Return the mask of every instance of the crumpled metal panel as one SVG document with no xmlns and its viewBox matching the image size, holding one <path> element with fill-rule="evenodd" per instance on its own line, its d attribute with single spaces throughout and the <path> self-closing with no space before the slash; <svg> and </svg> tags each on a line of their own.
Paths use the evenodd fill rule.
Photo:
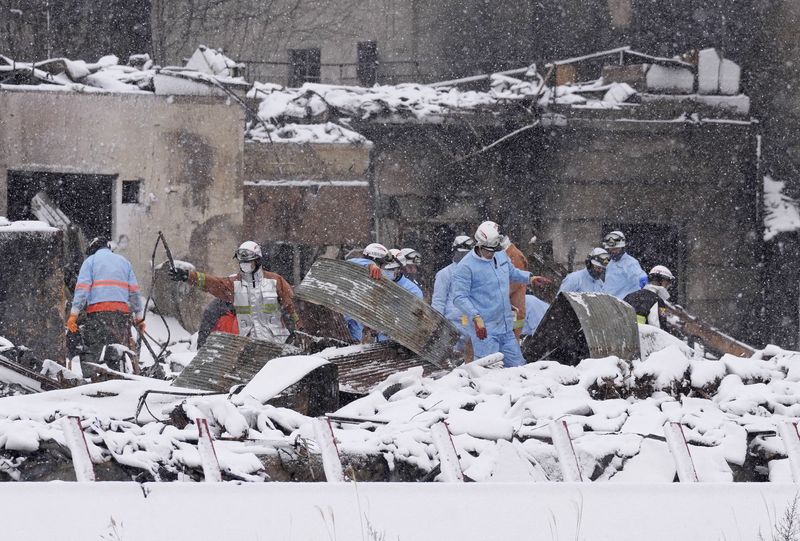
<svg viewBox="0 0 800 541">
<path fill-rule="evenodd" d="M 370 279 L 366 268 L 346 261 L 320 258 L 311 267 L 302 282 L 295 290 L 295 296 L 300 300 L 323 305 L 337 312 L 350 315 L 371 328 L 388 334 L 394 340 L 441 368 L 451 368 L 452 351 L 459 338 L 458 330 L 425 302 L 391 281 Z"/>
<path fill-rule="evenodd" d="M 359 395 L 366 395 L 391 375 L 415 367 L 422 367 L 424 376 L 432 376 L 438 373 L 446 373 L 434 365 L 409 352 L 403 348 L 399 348 L 395 345 L 389 343 L 354 346 L 329 350 L 320 354 L 330 362 L 338 366 L 339 382 L 339 391 Z"/>
<path fill-rule="evenodd" d="M 544 359 L 556 360 L 565 364 L 574 365 L 586 358 L 600 358 L 614 355 L 625 360 L 631 360 L 640 356 L 638 326 L 635 312 L 631 306 L 614 296 L 600 293 L 570 293 L 561 292 L 544 316 L 534 335 L 525 341 L 523 348 L 524 355 L 529 362 Z"/>
<path fill-rule="evenodd" d="M 300 354 L 300 350 L 293 346 L 224 333 L 215 332 L 210 335 L 205 344 L 172 384 L 176 387 L 221 392 L 228 392 L 232 386 L 249 382 L 269 360 L 284 356 Z"/>
</svg>

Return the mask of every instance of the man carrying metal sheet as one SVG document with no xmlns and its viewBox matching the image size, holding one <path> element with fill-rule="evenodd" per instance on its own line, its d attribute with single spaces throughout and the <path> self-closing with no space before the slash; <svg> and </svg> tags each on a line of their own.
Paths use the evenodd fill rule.
<svg viewBox="0 0 800 541">
<path fill-rule="evenodd" d="M 463 312 L 472 323 L 470 333 L 476 359 L 501 351 L 504 355 L 504 367 L 523 366 L 526 362 L 522 355 L 519 344 L 514 333 L 515 314 L 511 306 L 509 292 L 511 282 L 539 285 L 547 279 L 515 268 L 502 247 L 505 236 L 501 234 L 496 223 L 488 221 L 481 224 L 475 233 L 476 247 L 463 258 L 456 268 L 453 279 L 454 289 L 454 305 Z"/>
</svg>

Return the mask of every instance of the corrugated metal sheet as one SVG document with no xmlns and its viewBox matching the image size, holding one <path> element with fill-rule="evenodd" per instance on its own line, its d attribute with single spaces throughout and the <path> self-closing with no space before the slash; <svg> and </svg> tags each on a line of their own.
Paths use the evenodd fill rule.
<svg viewBox="0 0 800 541">
<path fill-rule="evenodd" d="M 595 293 L 560 293 L 545 315 L 535 334 L 524 343 L 523 352 L 529 363 L 544 358 L 555 360 L 567 364 L 576 364 L 586 358 L 599 358 L 614 355 L 626 360 L 638 358 L 640 354 L 638 329 L 635 312 L 631 306 L 611 295 Z"/>
<path fill-rule="evenodd" d="M 208 391 L 227 392 L 232 386 L 249 382 L 262 367 L 271 359 L 283 356 L 300 354 L 300 350 L 292 346 L 223 333 L 212 333 L 203 347 L 175 380 L 172 385 L 178 387 Z"/>
<path fill-rule="evenodd" d="M 459 337 L 458 331 L 437 312 L 424 302 L 391 281 L 369 279 L 367 268 L 344 261 L 322 258 L 314 263 L 300 285 L 295 288 L 295 296 L 301 300 L 323 305 L 339 313 L 348 314 L 374 329 L 389 334 L 393 339 L 441 368 L 451 367 L 452 351 Z"/>
<path fill-rule="evenodd" d="M 415 355 L 410 355 L 408 351 L 389 344 L 374 344 L 367 346 L 360 346 L 356 348 L 343 348 L 338 352 L 332 349 L 325 357 L 339 368 L 339 391 L 355 394 L 364 395 L 370 392 L 390 375 L 418 366 L 423 368 L 423 375 L 430 376 L 446 372 L 439 369 L 433 364 L 422 359 Z"/>
<path fill-rule="evenodd" d="M 352 343 L 351 337 L 345 321 L 342 315 L 331 310 L 324 306 L 306 302 L 299 301 L 296 303 L 303 325 L 303 331 L 311 335 L 328 338 L 332 338 L 347 344 Z"/>
</svg>

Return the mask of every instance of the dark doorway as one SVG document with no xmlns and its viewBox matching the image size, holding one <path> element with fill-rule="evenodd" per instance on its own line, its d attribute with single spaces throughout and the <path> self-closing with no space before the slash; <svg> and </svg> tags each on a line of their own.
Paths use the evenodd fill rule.
<svg viewBox="0 0 800 541">
<path fill-rule="evenodd" d="M 30 171 L 8 171 L 8 218 L 12 220 L 28 220 L 37 218 L 31 213 L 31 200 L 39 191 L 44 191 L 57 206 L 77 225 L 81 227 L 87 240 L 100 235 L 111 239 L 112 225 L 112 195 L 116 175 L 95 175 Z"/>
<path fill-rule="evenodd" d="M 357 42 L 357 75 L 360 85 L 367 87 L 372 86 L 377 83 L 377 76 L 378 58 L 377 43 L 374 41 Z"/>
<path fill-rule="evenodd" d="M 644 271 L 648 272 L 654 265 L 663 265 L 669 268 L 676 277 L 676 284 L 670 291 L 672 302 L 681 303 L 685 299 L 686 289 L 685 269 L 686 261 L 686 245 L 685 240 L 678 227 L 670 224 L 634 223 L 618 223 L 616 224 L 604 224 L 602 233 L 604 237 L 608 232 L 615 230 L 621 231 L 625 234 L 628 253 L 638 259 Z"/>
</svg>

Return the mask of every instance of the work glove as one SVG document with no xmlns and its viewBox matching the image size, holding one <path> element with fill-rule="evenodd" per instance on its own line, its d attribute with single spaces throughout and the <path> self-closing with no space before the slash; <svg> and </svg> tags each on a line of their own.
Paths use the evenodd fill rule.
<svg viewBox="0 0 800 541">
<path fill-rule="evenodd" d="M 486 327 L 482 318 L 480 315 L 474 317 L 473 322 L 478 339 L 485 340 L 488 336 Z"/>
<path fill-rule="evenodd" d="M 537 276 L 533 275 L 535 276 L 531 276 L 531 284 L 534 286 L 538 286 L 540 287 L 553 284 L 553 280 L 549 278 L 542 276 Z"/>
<path fill-rule="evenodd" d="M 382 272 L 380 268 L 376 265 L 372 264 L 367 268 L 369 269 L 370 277 L 375 280 L 380 280 L 382 277 Z"/>
<path fill-rule="evenodd" d="M 170 268 L 169 272 L 171 280 L 178 282 L 188 282 L 189 278 L 189 271 L 185 269 L 176 267 L 177 268 Z"/>
<path fill-rule="evenodd" d="M 139 319 L 134 321 L 136 322 L 134 323 L 137 328 L 139 333 L 142 334 L 146 331 L 146 327 L 145 320 L 143 319 Z"/>
<path fill-rule="evenodd" d="M 66 325 L 70 333 L 79 333 L 80 331 L 77 323 L 78 315 L 76 314 L 71 314 L 68 319 Z"/>
</svg>

